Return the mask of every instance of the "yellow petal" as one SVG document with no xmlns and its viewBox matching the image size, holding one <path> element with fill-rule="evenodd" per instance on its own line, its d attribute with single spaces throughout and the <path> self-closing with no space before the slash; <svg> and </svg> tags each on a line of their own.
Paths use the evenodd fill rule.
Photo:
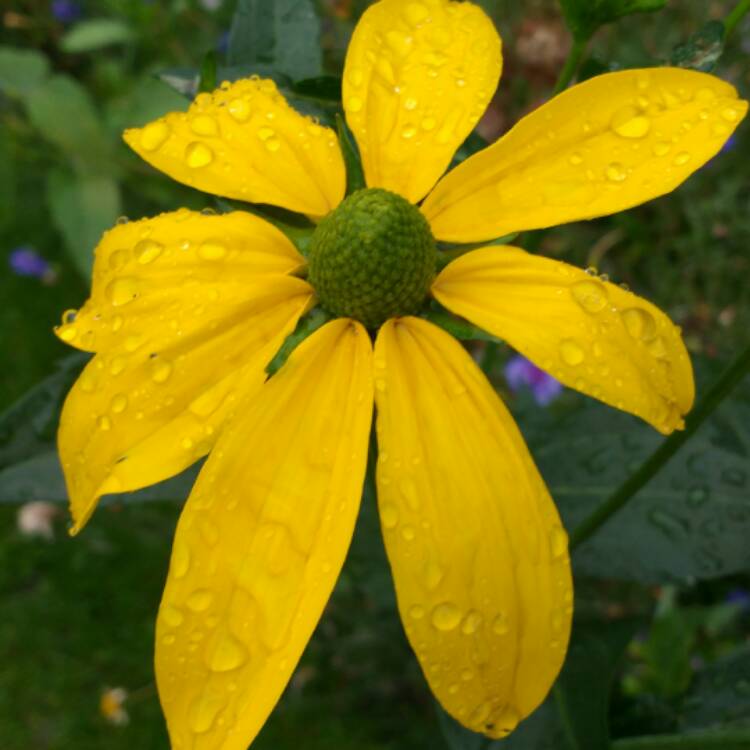
<svg viewBox="0 0 750 750">
<path fill-rule="evenodd" d="M 416 203 L 429 191 L 448 166 L 454 153 L 478 122 L 496 89 L 502 66 L 500 39 L 491 21 L 477 5 L 442 0 L 423 0 L 416 2 L 381 0 L 370 7 L 358 23 L 348 49 L 343 82 L 343 102 L 348 123 L 358 143 L 368 186 L 386 188 Z"/>
<path fill-rule="evenodd" d="M 207 215 L 182 209 L 153 218 L 118 225 L 104 234 L 95 252 L 91 297 L 81 310 L 67 312 L 56 332 L 63 341 L 86 351 L 117 351 L 129 353 L 146 349 L 157 351 L 172 343 L 211 329 L 246 304 L 251 295 L 250 287 L 270 276 L 290 273 L 306 263 L 285 235 L 267 222 L 248 213 L 236 212 L 220 215 Z"/>
<path fill-rule="evenodd" d="M 343 563 L 357 516 L 365 470 L 372 409 L 372 355 L 369 337 L 361 324 L 342 319 L 329 323 L 301 344 L 285 365 L 241 411 L 241 415 L 228 426 L 201 473 L 181 517 L 176 533 L 169 574 L 157 622 L 156 668 L 159 690 L 173 746 L 206 750 L 245 750 L 262 726 L 285 687 L 317 623 Z"/>
<path fill-rule="evenodd" d="M 579 269 L 558 261 L 531 255 L 515 247 L 484 247 L 452 261 L 435 280 L 432 291 L 435 298 L 452 311 L 506 341 L 530 360 L 566 385 L 640 417 L 665 434 L 683 427 L 682 416 L 691 409 L 694 398 L 694 384 L 691 365 L 678 328 L 654 305 L 615 284 L 603 282 Z"/>
<path fill-rule="evenodd" d="M 69 392 L 61 415 L 58 442 L 76 534 L 88 520 L 101 495 L 139 489 L 174 475 L 208 453 L 216 440 L 223 423 L 237 407 L 237 398 L 260 388 L 265 378 L 264 368 L 310 303 L 312 292 L 308 284 L 296 278 L 279 276 L 266 281 L 265 287 L 247 288 L 249 300 L 214 330 L 210 327 L 157 350 L 147 346 L 130 353 L 119 351 L 96 354 Z"/>
<path fill-rule="evenodd" d="M 403 318 L 387 322 L 381 329 L 375 345 L 375 375 L 379 456 L 377 468 L 378 503 L 385 542 L 395 581 L 399 609 L 407 635 L 431 688 L 443 707 L 465 726 L 492 737 L 504 737 L 545 698 L 564 660 L 572 611 L 572 588 L 566 536 L 547 490 L 513 420 L 482 373 L 462 347 L 446 333 L 421 319 Z"/>
<path fill-rule="evenodd" d="M 185 113 L 171 113 L 141 128 L 127 130 L 123 136 L 129 146 L 150 164 L 179 182 L 212 194 L 250 202 L 272 204 L 313 216 L 322 216 L 334 208 L 343 198 L 346 180 L 344 163 L 335 133 L 297 112 L 290 106 L 271 80 L 244 79 L 231 84 L 226 83 L 212 94 L 200 93 Z"/>
<path fill-rule="evenodd" d="M 712 75 L 675 68 L 656 68 L 616 72 L 599 76 L 568 89 L 526 117 L 496 143 L 462 163 L 439 183 L 422 207 L 438 240 L 460 242 L 487 240 L 521 230 L 541 228 L 618 212 L 672 191 L 720 150 L 747 111 L 747 103 L 740 100 L 734 87 Z"/>
</svg>

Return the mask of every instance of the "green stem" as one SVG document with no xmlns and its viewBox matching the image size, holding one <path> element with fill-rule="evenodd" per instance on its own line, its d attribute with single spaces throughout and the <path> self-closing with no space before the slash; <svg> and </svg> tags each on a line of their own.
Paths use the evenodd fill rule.
<svg viewBox="0 0 750 750">
<path fill-rule="evenodd" d="M 553 96 L 564 90 L 569 84 L 573 78 L 587 49 L 589 38 L 574 41 L 573 45 L 553 90 Z"/>
<path fill-rule="evenodd" d="M 612 750 L 746 750 L 750 745 L 750 730 L 714 730 L 698 731 L 677 735 L 657 735 L 627 738 L 612 741 Z"/>
<path fill-rule="evenodd" d="M 643 486 L 647 484 L 670 459 L 693 435 L 732 390 L 750 370 L 750 346 L 748 346 L 724 372 L 686 418 L 685 429 L 671 434 L 611 496 L 573 531 L 570 538 L 570 549 L 574 549 L 587 540 L 631 499 Z"/>
<path fill-rule="evenodd" d="M 730 14 L 727 17 L 724 23 L 725 31 L 724 36 L 726 40 L 729 37 L 743 17 L 750 11 L 750 0 L 740 0 L 740 1 Z"/>
</svg>

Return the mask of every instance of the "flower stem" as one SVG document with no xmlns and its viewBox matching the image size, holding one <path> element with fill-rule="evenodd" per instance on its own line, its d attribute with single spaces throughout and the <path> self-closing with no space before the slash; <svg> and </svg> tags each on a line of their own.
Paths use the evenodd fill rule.
<svg viewBox="0 0 750 750">
<path fill-rule="evenodd" d="M 587 48 L 589 39 L 587 38 L 574 41 L 570 52 L 553 90 L 553 96 L 564 90 L 569 84 L 573 78 L 579 66 Z"/>
<path fill-rule="evenodd" d="M 727 17 L 724 23 L 725 31 L 724 36 L 726 40 L 731 34 L 742 19 L 750 10 L 750 0 L 740 0 L 740 1 L 733 10 Z"/>
<path fill-rule="evenodd" d="M 612 495 L 571 533 L 570 542 L 570 550 L 575 549 L 588 539 L 615 514 L 624 507 L 629 500 L 658 473 L 661 468 L 686 443 L 733 389 L 750 370 L 750 346 L 748 346 L 723 373 L 687 417 L 685 429 L 671 434 Z"/>
</svg>

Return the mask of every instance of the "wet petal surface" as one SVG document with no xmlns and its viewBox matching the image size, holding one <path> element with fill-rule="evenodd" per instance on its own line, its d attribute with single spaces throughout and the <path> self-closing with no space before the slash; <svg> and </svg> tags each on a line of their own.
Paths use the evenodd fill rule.
<svg viewBox="0 0 750 750">
<path fill-rule="evenodd" d="M 448 334 L 421 319 L 403 318 L 387 322 L 380 330 L 375 346 L 375 385 L 379 454 L 377 470 L 378 502 L 384 539 L 395 582 L 399 609 L 410 644 L 417 655 L 430 687 L 445 709 L 468 728 L 495 738 L 505 736 L 544 699 L 563 662 L 570 630 L 572 591 L 566 536 L 546 488 L 509 413 L 467 352 Z"/>
<path fill-rule="evenodd" d="M 346 182 L 343 158 L 334 132 L 297 112 L 287 103 L 273 81 L 251 78 L 224 85 L 211 94 L 200 93 L 185 113 L 171 113 L 141 128 L 126 130 L 124 137 L 129 146 L 150 164 L 180 182 L 211 194 L 251 202 L 271 204 L 313 216 L 324 216 L 343 199 Z"/>
<path fill-rule="evenodd" d="M 416 202 L 428 192 L 446 169 L 454 153 L 479 120 L 495 91 L 502 67 L 500 39 L 491 21 L 477 5 L 436 0 L 409 2 L 399 0 L 381 0 L 370 7 L 357 25 L 347 53 L 343 87 L 343 102 L 348 123 L 358 142 L 368 187 L 383 187 Z"/>
<path fill-rule="evenodd" d="M 680 427 L 694 400 L 694 384 L 691 364 L 678 328 L 654 305 L 617 285 L 602 281 L 573 266 L 530 254 L 508 245 L 475 250 L 451 262 L 434 281 L 432 293 L 444 306 L 504 340 L 560 382 L 619 409 L 638 415 L 665 435 Z"/>
<path fill-rule="evenodd" d="M 422 208 L 438 239 L 455 242 L 483 241 L 519 231 L 551 226 L 618 212 L 672 191 L 720 150 L 747 112 L 747 103 L 738 99 L 737 91 L 728 83 L 708 74 L 674 68 L 656 68 L 618 72 L 599 76 L 568 89 L 527 116 L 495 144 L 474 155 L 450 172 L 427 198 Z"/>
<path fill-rule="evenodd" d="M 359 507 L 366 462 L 372 411 L 372 351 L 369 336 L 361 325 L 344 319 L 329 323 L 300 345 L 281 370 L 243 407 L 241 415 L 228 426 L 201 473 L 178 524 L 168 578 L 157 622 L 156 668 L 159 691 L 174 748 L 182 750 L 245 750 L 262 726 L 292 674 L 332 590 L 348 548 Z"/>
</svg>

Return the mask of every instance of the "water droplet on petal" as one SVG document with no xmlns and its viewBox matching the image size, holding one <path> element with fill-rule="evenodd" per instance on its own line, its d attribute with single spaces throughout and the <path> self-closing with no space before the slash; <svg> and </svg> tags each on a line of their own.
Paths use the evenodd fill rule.
<svg viewBox="0 0 750 750">
<path fill-rule="evenodd" d="M 110 406 L 110 410 L 114 413 L 118 414 L 123 412 L 127 408 L 128 400 L 127 396 L 124 394 L 116 394 L 112 399 Z"/>
<path fill-rule="evenodd" d="M 214 157 L 213 151 L 207 146 L 200 142 L 192 142 L 186 147 L 185 154 L 185 158 L 187 165 L 191 168 L 195 169 L 204 167 L 208 165 L 213 161 Z"/>
<path fill-rule="evenodd" d="M 431 618 L 432 625 L 437 629 L 443 631 L 450 631 L 456 628 L 459 624 L 461 620 L 461 613 L 457 606 L 449 602 L 443 602 L 435 607 L 432 611 Z"/>
<path fill-rule="evenodd" d="M 380 512 L 381 520 L 383 527 L 387 529 L 392 529 L 397 526 L 399 518 L 398 510 L 394 504 L 384 504 L 381 508 Z"/>
<path fill-rule="evenodd" d="M 139 282 L 136 278 L 128 277 L 123 277 L 112 280 L 106 288 L 105 293 L 112 305 L 117 306 L 121 306 L 130 303 L 138 297 L 140 288 Z"/>
<path fill-rule="evenodd" d="M 139 140 L 141 148 L 149 152 L 154 151 L 161 147 L 170 135 L 170 127 L 163 121 L 159 120 L 145 126 L 141 131 Z"/>
<path fill-rule="evenodd" d="M 214 672 L 220 673 L 232 671 L 240 667 L 246 663 L 248 656 L 245 647 L 235 638 L 229 632 L 224 632 L 218 639 L 211 649 L 206 653 L 206 662 L 208 667 Z"/>
<path fill-rule="evenodd" d="M 404 17 L 407 22 L 414 27 L 418 27 L 428 19 L 430 15 L 428 8 L 420 3 L 412 2 L 413 3 L 408 3 L 403 12 Z"/>
<path fill-rule="evenodd" d="M 112 424 L 110 419 L 105 415 L 101 415 L 97 420 L 97 425 L 99 429 L 103 431 L 107 431 L 111 429 Z"/>
<path fill-rule="evenodd" d="M 656 322 L 653 316 L 646 310 L 639 308 L 629 308 L 621 312 L 621 316 L 624 324 L 627 331 L 633 338 L 644 341 L 652 340 L 656 333 Z"/>
<path fill-rule="evenodd" d="M 218 125 L 215 119 L 208 115 L 202 114 L 194 117 L 190 120 L 190 127 L 193 133 L 204 136 L 214 136 L 218 135 L 219 131 Z"/>
<path fill-rule="evenodd" d="M 425 614 L 424 608 L 418 605 L 412 605 L 409 610 L 409 614 L 413 619 L 418 620 L 423 618 Z"/>
<path fill-rule="evenodd" d="M 495 634 L 501 636 L 505 635 L 510 631 L 509 622 L 507 614 L 501 612 L 494 620 L 492 624 L 492 629 Z"/>
<path fill-rule="evenodd" d="M 177 579 L 183 578 L 188 572 L 190 565 L 190 553 L 185 543 L 178 540 L 174 544 L 172 553 L 170 573 Z"/>
<path fill-rule="evenodd" d="M 683 151 L 678 154 L 677 155 L 674 160 L 674 164 L 677 166 L 681 166 L 686 164 L 691 158 L 691 155 L 687 152 Z"/>
<path fill-rule="evenodd" d="M 605 176 L 609 181 L 618 183 L 627 180 L 627 172 L 624 166 L 618 162 L 612 162 L 607 167 L 605 171 Z"/>
<path fill-rule="evenodd" d="M 568 536 L 565 530 L 560 525 L 555 525 L 550 532 L 549 536 L 550 550 L 553 558 L 557 559 L 562 557 L 566 554 L 568 547 Z"/>
<path fill-rule="evenodd" d="M 244 122 L 249 119 L 251 112 L 251 108 L 249 102 L 244 99 L 238 98 L 230 101 L 227 106 L 227 110 L 232 118 L 239 122 Z"/>
<path fill-rule="evenodd" d="M 738 119 L 739 115 L 738 111 L 732 107 L 725 107 L 721 112 L 721 117 L 728 122 L 734 122 Z"/>
<path fill-rule="evenodd" d="M 472 610 L 465 616 L 461 626 L 462 633 L 466 635 L 471 635 L 477 632 L 477 630 L 482 626 L 483 618 L 479 612 Z"/>
<path fill-rule="evenodd" d="M 199 247 L 198 254 L 203 260 L 214 261 L 219 260 L 227 254 L 227 248 L 225 244 L 217 240 L 210 240 L 203 242 Z"/>
<path fill-rule="evenodd" d="M 663 141 L 659 141 L 654 144 L 652 150 L 654 154 L 659 157 L 667 155 L 670 151 L 672 147 L 670 143 Z"/>
<path fill-rule="evenodd" d="M 181 611 L 175 607 L 170 605 L 164 605 L 161 609 L 159 614 L 167 625 L 174 628 L 178 627 L 184 622 L 184 617 Z"/>
<path fill-rule="evenodd" d="M 644 115 L 634 107 L 626 106 L 617 111 L 613 117 L 611 124 L 612 130 L 618 135 L 624 138 L 633 139 L 639 139 L 645 137 L 649 132 L 651 128 L 651 122 L 649 118 Z"/>
<path fill-rule="evenodd" d="M 188 713 L 190 729 L 197 734 L 201 734 L 209 731 L 214 725 L 218 714 L 225 705 L 225 699 L 220 695 L 202 692 L 199 696 L 192 704 Z"/>
<path fill-rule="evenodd" d="M 574 366 L 581 364 L 585 358 L 585 354 L 580 345 L 571 339 L 566 339 L 561 342 L 559 346 L 560 354 L 563 360 L 567 365 Z"/>
<path fill-rule="evenodd" d="M 135 256 L 140 264 L 148 264 L 152 262 L 160 256 L 164 249 L 164 246 L 160 243 L 150 240 L 142 240 L 137 243 L 134 249 Z"/>
<path fill-rule="evenodd" d="M 587 312 L 592 314 L 596 314 L 604 310 L 608 303 L 608 292 L 606 288 L 602 283 L 592 280 L 586 280 L 574 284 L 571 288 L 571 293 L 576 302 Z"/>
<path fill-rule="evenodd" d="M 197 613 L 207 610 L 211 605 L 213 601 L 213 595 L 208 589 L 199 589 L 190 594 L 186 602 L 188 608 Z"/>
<path fill-rule="evenodd" d="M 151 362 L 151 379 L 158 384 L 165 383 L 170 377 L 172 372 L 172 366 L 170 362 L 159 357 L 155 357 Z"/>
</svg>

